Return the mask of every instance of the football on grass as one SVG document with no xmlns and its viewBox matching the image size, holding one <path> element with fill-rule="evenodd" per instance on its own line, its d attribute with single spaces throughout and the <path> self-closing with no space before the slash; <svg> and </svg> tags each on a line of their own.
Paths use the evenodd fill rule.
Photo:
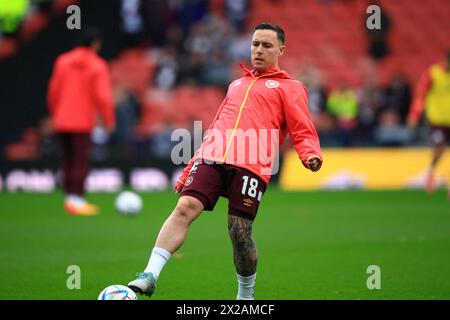
<svg viewBox="0 0 450 320">
<path fill-rule="evenodd" d="M 125 286 L 121 285 L 112 285 L 107 287 L 98 295 L 98 300 L 138 300 L 138 299 L 135 293 L 129 288 Z"/>
<path fill-rule="evenodd" d="M 116 209 L 120 214 L 128 216 L 133 216 L 137 215 L 141 212 L 143 205 L 142 199 L 137 193 L 129 191 L 123 191 L 118 195 L 116 199 L 115 204 Z"/>
</svg>

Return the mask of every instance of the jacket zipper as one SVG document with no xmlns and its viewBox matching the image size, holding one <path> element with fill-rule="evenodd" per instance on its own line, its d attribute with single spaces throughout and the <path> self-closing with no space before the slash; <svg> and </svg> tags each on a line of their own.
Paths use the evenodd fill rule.
<svg viewBox="0 0 450 320">
<path fill-rule="evenodd" d="M 247 89 L 240 107 L 238 115 L 231 135 L 228 141 L 225 152 L 223 157 L 222 162 L 225 162 L 229 148 L 233 139 L 239 123 L 243 109 L 248 98 L 249 93 L 253 85 L 258 79 L 262 77 L 262 76 L 252 79 L 252 80 Z"/>
</svg>

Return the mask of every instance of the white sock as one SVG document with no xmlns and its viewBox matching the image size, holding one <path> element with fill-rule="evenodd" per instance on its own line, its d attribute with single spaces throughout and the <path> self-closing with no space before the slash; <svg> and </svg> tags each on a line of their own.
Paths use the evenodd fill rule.
<svg viewBox="0 0 450 320">
<path fill-rule="evenodd" d="M 171 257 L 171 253 L 164 249 L 156 247 L 154 247 L 147 266 L 144 271 L 145 272 L 151 272 L 156 280 L 158 279 L 160 273 L 167 262 L 170 258 Z"/>
<path fill-rule="evenodd" d="M 77 205 L 84 205 L 86 202 L 84 198 L 78 195 L 74 194 L 67 194 L 65 197 L 65 201 L 70 202 Z"/>
<path fill-rule="evenodd" d="M 237 300 L 254 300 L 254 289 L 256 282 L 256 272 L 255 274 L 247 277 L 239 276 L 241 275 L 237 274 L 238 284 L 238 289 Z"/>
</svg>

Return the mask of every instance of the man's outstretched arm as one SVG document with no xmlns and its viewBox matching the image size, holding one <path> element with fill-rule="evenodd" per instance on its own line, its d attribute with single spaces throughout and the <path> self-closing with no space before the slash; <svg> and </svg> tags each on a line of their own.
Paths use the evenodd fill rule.
<svg viewBox="0 0 450 320">
<path fill-rule="evenodd" d="M 407 122 L 410 127 L 415 127 L 419 121 L 424 109 L 425 98 L 430 87 L 432 82 L 429 69 L 421 76 L 418 82 L 415 89 L 413 101 L 410 108 L 407 118 Z"/>
<path fill-rule="evenodd" d="M 320 144 L 318 136 L 311 119 L 308 110 L 308 101 L 306 88 L 300 84 L 290 88 L 286 95 L 284 109 L 287 127 L 293 146 L 304 166 L 314 172 L 320 170 L 323 160 L 320 148 Z"/>
</svg>

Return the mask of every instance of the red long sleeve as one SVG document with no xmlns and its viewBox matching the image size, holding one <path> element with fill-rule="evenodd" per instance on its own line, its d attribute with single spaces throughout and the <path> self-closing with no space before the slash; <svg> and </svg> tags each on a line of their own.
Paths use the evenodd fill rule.
<svg viewBox="0 0 450 320">
<path fill-rule="evenodd" d="M 429 69 L 423 73 L 416 86 L 413 99 L 407 119 L 408 123 L 417 124 L 424 110 L 425 99 L 428 91 L 431 86 L 431 82 L 432 82 Z"/>
<path fill-rule="evenodd" d="M 313 156 L 317 157 L 322 161 L 322 157 L 320 149 L 320 144 L 318 136 L 311 119 L 308 110 L 308 101 L 306 88 L 302 85 L 301 85 L 291 87 L 286 97 L 286 103 L 284 107 L 287 129 L 291 139 L 292 144 L 304 166 L 309 169 L 306 163 L 309 157 Z"/>
</svg>

